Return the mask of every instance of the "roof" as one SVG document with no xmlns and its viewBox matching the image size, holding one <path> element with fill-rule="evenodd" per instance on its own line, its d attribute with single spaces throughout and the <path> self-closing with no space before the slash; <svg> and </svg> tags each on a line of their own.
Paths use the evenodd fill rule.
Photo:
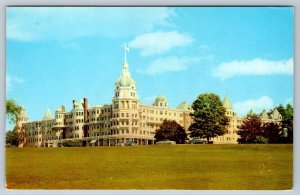
<svg viewBox="0 0 300 195">
<path fill-rule="evenodd" d="M 269 117 L 266 111 L 265 110 L 260 114 L 262 115 L 260 115 L 262 119 L 269 119 Z"/>
<path fill-rule="evenodd" d="M 115 85 L 119 85 L 121 87 L 128 87 L 133 86 L 135 87 L 136 85 L 134 80 L 133 80 L 129 71 L 128 64 L 126 63 L 124 63 L 122 67 L 123 67 L 122 70 L 121 74 L 119 78 L 115 83 Z"/>
<path fill-rule="evenodd" d="M 223 106 L 227 109 L 232 109 L 232 106 L 228 97 L 229 96 L 225 96 L 223 102 Z"/>
<path fill-rule="evenodd" d="M 165 96 L 161 95 L 159 95 L 156 99 L 156 100 L 161 101 L 167 101 L 167 98 Z"/>
<path fill-rule="evenodd" d="M 20 113 L 18 114 L 18 118 L 27 118 L 27 113 L 25 109 L 23 108 L 25 107 L 21 107 Z"/>
<path fill-rule="evenodd" d="M 80 103 L 80 100 L 79 103 L 76 101 L 72 104 L 74 105 L 74 109 L 85 109 L 83 107 L 83 103 Z"/>
<path fill-rule="evenodd" d="M 153 106 L 159 106 L 159 102 L 163 102 L 165 104 L 162 106 L 167 107 L 168 107 L 168 101 L 166 97 L 162 95 L 159 95 L 155 100 L 153 104 Z"/>
<path fill-rule="evenodd" d="M 97 140 L 91 140 L 90 143 L 92 144 L 96 143 Z"/>
<path fill-rule="evenodd" d="M 186 110 L 190 110 L 191 108 L 191 106 L 185 101 L 183 102 L 181 102 L 177 107 L 177 109 Z"/>
<path fill-rule="evenodd" d="M 49 108 L 48 108 L 45 113 L 43 120 L 50 120 L 51 118 L 51 112 Z"/>
<path fill-rule="evenodd" d="M 276 108 L 275 108 L 272 113 L 271 116 L 272 119 L 280 119 L 283 117 L 281 115 Z"/>
</svg>

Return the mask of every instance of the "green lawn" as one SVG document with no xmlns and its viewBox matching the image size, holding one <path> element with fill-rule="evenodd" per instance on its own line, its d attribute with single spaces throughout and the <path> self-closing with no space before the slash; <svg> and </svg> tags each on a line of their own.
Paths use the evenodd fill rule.
<svg viewBox="0 0 300 195">
<path fill-rule="evenodd" d="M 204 190 L 213 189 L 217 190 L 222 189 L 251 189 L 258 190 L 265 189 L 284 190 L 292 188 L 293 180 L 293 145 L 175 145 L 161 146 L 102 147 L 74 148 L 10 148 L 6 150 L 6 177 L 7 187 L 11 189 L 193 189 Z"/>
</svg>

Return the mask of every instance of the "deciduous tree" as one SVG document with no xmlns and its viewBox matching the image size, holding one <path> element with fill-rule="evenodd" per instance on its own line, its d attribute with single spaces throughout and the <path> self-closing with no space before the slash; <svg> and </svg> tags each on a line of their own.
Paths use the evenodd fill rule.
<svg viewBox="0 0 300 195">
<path fill-rule="evenodd" d="M 18 146 L 19 144 L 18 135 L 16 131 L 7 131 L 6 134 L 6 145 L 14 146 Z"/>
<path fill-rule="evenodd" d="M 15 123 L 18 115 L 20 112 L 22 108 L 13 100 L 11 99 L 7 99 L 6 102 L 6 114 L 8 117 L 11 123 Z"/>
<path fill-rule="evenodd" d="M 184 144 L 186 139 L 187 139 L 187 135 L 184 128 L 175 121 L 173 120 L 164 120 L 159 129 L 156 130 L 155 137 L 156 141 L 166 140 L 167 139 L 173 141 L 174 141 L 178 144 Z"/>
<path fill-rule="evenodd" d="M 218 95 L 211 93 L 206 93 L 198 96 L 198 98 L 193 102 L 192 107 L 193 113 L 192 111 L 191 116 L 194 121 L 189 128 L 191 138 L 192 137 L 206 138 L 208 143 L 211 138 L 222 135 L 226 133 L 226 127 L 228 124 L 228 117 L 225 115 L 226 111 L 221 100 Z"/>
<path fill-rule="evenodd" d="M 10 122 L 11 123 L 15 124 L 19 113 L 20 113 L 22 108 L 13 100 L 12 99 L 8 99 L 7 101 L 6 99 L 6 115 L 7 115 Z M 17 131 L 16 132 L 16 127 L 12 130 L 14 131 L 8 131 L 6 134 L 6 144 L 14 146 L 18 146 L 19 144 L 19 137 L 20 137 Z"/>
<path fill-rule="evenodd" d="M 247 114 L 247 116 L 242 120 L 242 124 L 238 127 L 239 129 L 240 130 L 236 133 L 241 136 L 239 137 L 237 141 L 240 143 L 262 143 L 264 142 L 263 135 L 262 123 L 260 117 L 256 114 L 251 111 Z"/>
<path fill-rule="evenodd" d="M 280 143 L 284 142 L 283 132 L 282 129 L 281 125 L 272 122 L 268 122 L 268 123 L 263 124 L 262 130 L 263 128 L 263 133 L 264 137 L 268 139 L 268 143 Z"/>
</svg>

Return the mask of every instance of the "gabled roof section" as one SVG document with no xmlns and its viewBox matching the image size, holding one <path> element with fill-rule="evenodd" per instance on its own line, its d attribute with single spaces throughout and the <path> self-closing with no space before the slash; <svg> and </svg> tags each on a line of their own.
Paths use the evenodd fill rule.
<svg viewBox="0 0 300 195">
<path fill-rule="evenodd" d="M 271 118 L 274 119 L 280 119 L 281 121 L 282 118 L 281 114 L 280 114 L 276 108 L 275 108 L 271 114 Z"/>
<path fill-rule="evenodd" d="M 263 111 L 260 115 L 261 119 L 269 119 L 269 117 L 266 111 L 264 109 Z"/>
</svg>

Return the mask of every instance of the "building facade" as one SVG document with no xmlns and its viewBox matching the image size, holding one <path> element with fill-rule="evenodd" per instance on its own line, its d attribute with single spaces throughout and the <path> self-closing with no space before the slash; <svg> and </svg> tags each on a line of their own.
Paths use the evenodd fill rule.
<svg viewBox="0 0 300 195">
<path fill-rule="evenodd" d="M 54 117 L 52 117 L 50 110 L 47 110 L 42 120 L 27 122 L 28 117 L 24 108 L 17 119 L 17 126 L 18 131 L 23 132 L 23 140 L 20 146 L 37 147 L 60 147 L 66 140 L 78 140 L 82 146 L 113 146 L 128 143 L 133 143 L 139 145 L 143 145 L 154 144 L 154 137 L 156 129 L 158 129 L 164 119 L 176 121 L 179 124 L 187 131 L 193 119 L 190 117 L 191 107 L 188 103 L 184 102 L 180 103 L 176 108 L 170 108 L 166 97 L 159 95 L 151 106 L 140 102 L 138 95 L 136 84 L 129 71 L 129 67 L 125 57 L 125 62 L 122 66 L 122 70 L 120 76 L 116 81 L 114 87 L 114 95 L 110 104 L 89 106 L 87 97 L 77 101 L 73 99 L 71 111 L 67 111 L 64 105 L 60 107 L 55 111 Z M 225 97 L 223 102 L 229 121 L 227 132 L 222 136 L 218 136 L 210 140 L 217 144 L 236 144 L 238 137 L 237 132 L 242 120 L 233 110 L 228 97 Z M 266 122 L 274 121 L 281 122 L 281 117 L 276 108 L 270 116 L 264 112 L 261 115 L 263 121 Z"/>
<path fill-rule="evenodd" d="M 27 122 L 27 115 L 21 126 L 25 130 L 26 142 L 25 146 L 32 147 L 60 147 L 65 140 L 79 140 L 82 146 L 94 145 L 98 146 L 112 146 L 122 144 L 129 142 L 139 145 L 143 145 L 154 144 L 154 136 L 156 131 L 164 119 L 170 120 L 174 120 L 187 130 L 191 123 L 191 118 L 189 114 L 191 110 L 190 106 L 185 102 L 180 103 L 177 108 L 170 108 L 166 97 L 159 95 L 151 106 L 140 102 L 138 96 L 136 84 L 129 71 L 129 66 L 125 59 L 120 76 L 115 83 L 114 95 L 111 104 L 89 106 L 87 97 L 77 101 L 73 100 L 72 105 L 72 110 L 67 111 L 63 105 L 55 111 L 54 117 L 51 116 L 50 110 L 47 110 L 42 120 L 37 121 Z"/>
<path fill-rule="evenodd" d="M 231 104 L 229 99 L 226 95 L 223 101 L 223 106 L 225 107 L 226 111 L 226 115 L 229 119 L 229 123 L 227 127 L 227 131 L 224 135 L 215 137 L 210 139 L 211 142 L 212 140 L 214 144 L 238 144 L 238 140 L 239 136 L 237 133 L 239 129 L 238 127 L 242 124 L 244 117 L 239 116 L 234 112 Z M 280 124 L 282 120 L 282 116 L 281 115 L 276 108 L 269 114 L 264 110 L 261 114 L 259 114 L 262 123 L 271 123 L 269 122 Z"/>
</svg>

